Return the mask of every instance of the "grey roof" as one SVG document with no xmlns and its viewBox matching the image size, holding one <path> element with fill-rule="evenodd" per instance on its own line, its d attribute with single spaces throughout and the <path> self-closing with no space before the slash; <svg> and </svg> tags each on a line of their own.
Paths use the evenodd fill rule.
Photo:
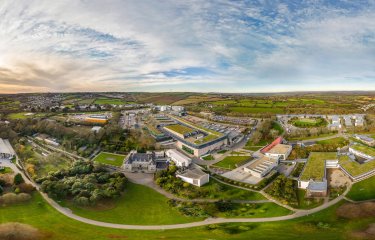
<svg viewBox="0 0 375 240">
<path fill-rule="evenodd" d="M 153 161 L 154 157 L 154 154 L 152 153 L 133 153 L 135 154 L 131 154 L 131 157 L 130 155 L 127 161 L 127 163 L 138 162 L 146 162 Z"/>
<path fill-rule="evenodd" d="M 315 191 L 319 192 L 322 191 L 326 191 L 327 189 L 327 183 L 326 181 L 320 182 L 310 181 L 308 187 L 309 190 L 311 191 Z"/>
<path fill-rule="evenodd" d="M 177 175 L 182 176 L 187 178 L 196 179 L 200 179 L 205 176 L 208 175 L 208 174 L 197 168 L 193 168 L 195 169 L 188 169 L 182 173 Z"/>
</svg>

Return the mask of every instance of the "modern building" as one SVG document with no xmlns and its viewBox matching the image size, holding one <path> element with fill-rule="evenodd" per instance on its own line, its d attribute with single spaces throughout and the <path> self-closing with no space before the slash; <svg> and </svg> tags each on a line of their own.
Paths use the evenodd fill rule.
<svg viewBox="0 0 375 240">
<path fill-rule="evenodd" d="M 360 141 L 370 146 L 375 146 L 375 139 L 372 138 L 368 136 L 364 135 L 355 135 L 355 138 Z"/>
<path fill-rule="evenodd" d="M 185 170 L 182 172 L 178 172 L 175 176 L 186 182 L 199 187 L 209 182 L 209 174 L 208 174 L 197 168 L 193 168 L 195 169 L 189 169 Z"/>
<path fill-rule="evenodd" d="M 177 167 L 187 167 L 192 163 L 192 159 L 191 158 L 187 156 L 175 149 L 170 149 L 166 151 L 166 157 L 167 155 L 170 159 L 170 160 L 174 162 Z"/>
<path fill-rule="evenodd" d="M 280 144 L 278 144 L 276 145 L 266 152 L 265 153 L 266 156 L 272 158 L 274 158 L 280 160 L 286 160 L 290 154 L 292 150 L 292 146 L 290 145 Z"/>
<path fill-rule="evenodd" d="M 97 123 L 104 124 L 108 122 L 108 117 L 105 115 L 91 115 L 85 118 L 86 123 L 87 122 L 92 123 Z"/>
<path fill-rule="evenodd" d="M 255 176 L 256 177 L 261 178 L 265 177 L 268 173 L 278 165 L 278 158 L 273 158 L 263 155 L 263 156 L 253 161 L 249 164 L 244 167 L 244 172 L 251 173 L 251 175 Z"/>
<path fill-rule="evenodd" d="M 338 130 L 342 128 L 341 121 L 339 116 L 334 115 L 332 116 L 331 117 L 331 125 L 330 123 L 328 127 L 332 130 Z"/>
<path fill-rule="evenodd" d="M 375 149 L 366 146 L 361 144 L 353 144 L 349 146 L 349 152 L 355 155 L 356 156 L 363 158 L 367 160 L 371 160 L 375 159 Z"/>
<path fill-rule="evenodd" d="M 152 173 L 156 172 L 158 163 L 164 163 L 167 161 L 167 157 L 165 155 L 164 151 L 149 151 L 145 153 L 138 153 L 135 149 L 128 154 L 124 160 L 124 162 L 123 167 L 125 171 L 130 172 L 139 172 Z"/>
<path fill-rule="evenodd" d="M 174 139 L 176 140 L 176 144 L 177 148 L 181 149 L 187 153 L 193 155 L 197 157 L 207 154 L 213 151 L 221 148 L 229 144 L 228 138 L 228 134 L 218 132 L 198 126 L 194 124 L 177 117 L 170 117 L 178 123 L 164 126 L 161 128 Z"/>
<path fill-rule="evenodd" d="M 13 148 L 7 139 L 1 139 L 0 137 L 0 159 L 11 159 L 15 156 L 15 152 Z"/>
</svg>

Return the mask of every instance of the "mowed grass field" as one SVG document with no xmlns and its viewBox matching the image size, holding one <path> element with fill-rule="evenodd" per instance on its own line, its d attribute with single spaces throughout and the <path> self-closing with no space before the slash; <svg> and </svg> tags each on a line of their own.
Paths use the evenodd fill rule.
<svg viewBox="0 0 375 240">
<path fill-rule="evenodd" d="M 93 160 L 104 164 L 111 165 L 119 167 L 122 165 L 124 160 L 126 156 L 125 155 L 109 153 L 107 152 L 102 152 L 98 154 Z"/>
<path fill-rule="evenodd" d="M 37 113 L 30 115 L 24 115 L 29 113 L 27 112 L 20 112 L 18 113 L 11 113 L 7 115 L 7 119 L 13 120 L 18 119 L 23 119 L 35 117 L 43 117 L 47 115 L 46 113 Z"/>
<path fill-rule="evenodd" d="M 336 211 L 342 202 L 320 212 L 304 217 L 293 220 L 277 222 L 251 223 L 239 223 L 217 224 L 209 226 L 171 230 L 150 230 L 146 231 L 136 230 L 125 230 L 100 227 L 84 223 L 70 219 L 58 212 L 45 202 L 37 192 L 28 203 L 9 206 L 2 206 L 0 209 L 0 223 L 17 222 L 28 224 L 36 228 L 44 235 L 38 239 L 43 240 L 51 239 L 56 240 L 80 240 L 87 239 L 94 240 L 127 239 L 135 240 L 142 239 L 186 239 L 187 235 L 190 240 L 213 239 L 217 240 L 236 239 L 269 240 L 286 240 L 295 239 L 314 240 L 318 239 L 333 240 L 344 240 L 353 239 L 350 234 L 355 231 L 359 231 L 365 229 L 367 225 L 374 222 L 375 218 L 364 218 L 349 220 L 342 219 L 336 216 Z M 324 223 L 323 227 L 318 223 Z"/>
<path fill-rule="evenodd" d="M 166 197 L 148 187 L 128 182 L 126 186 L 125 194 L 119 198 L 113 201 L 103 203 L 96 208 L 85 208 L 77 207 L 71 203 L 65 202 L 63 205 L 71 209 L 76 214 L 83 217 L 100 221 L 123 224 L 153 225 L 164 224 L 184 223 L 202 220 L 202 218 L 183 216 L 178 210 L 174 209 L 168 205 Z"/>
<path fill-rule="evenodd" d="M 214 164 L 213 166 L 229 169 L 234 169 L 237 167 L 237 163 L 238 164 L 251 158 L 249 157 L 251 156 L 228 156 L 223 159 L 223 160 L 219 162 Z"/>
<path fill-rule="evenodd" d="M 375 199 L 375 176 L 373 176 L 360 182 L 354 183 L 350 191 L 347 196 L 349 198 L 353 200 L 358 201 L 366 200 Z"/>
</svg>

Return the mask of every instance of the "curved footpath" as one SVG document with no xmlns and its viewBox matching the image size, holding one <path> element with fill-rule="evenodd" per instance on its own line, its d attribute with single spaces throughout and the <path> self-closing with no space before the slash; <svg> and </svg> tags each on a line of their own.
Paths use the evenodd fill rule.
<svg viewBox="0 0 375 240">
<path fill-rule="evenodd" d="M 205 220 L 201 221 L 181 224 L 163 225 L 133 225 L 110 223 L 98 221 L 82 217 L 75 214 L 69 209 L 61 206 L 49 197 L 44 193 L 39 190 L 39 186 L 32 181 L 19 169 L 13 164 L 9 163 L 8 165 L 16 172 L 19 172 L 24 178 L 28 182 L 35 186 L 45 200 L 55 209 L 62 214 L 69 218 L 88 224 L 103 227 L 119 229 L 138 230 L 163 230 L 174 229 L 189 228 L 203 226 L 212 224 L 233 223 L 242 223 L 271 222 L 289 220 L 294 219 L 312 214 L 318 212 L 327 208 L 334 205 L 345 198 L 346 194 L 351 190 L 351 184 L 343 194 L 335 199 L 320 206 L 316 208 L 309 210 L 298 210 L 293 214 L 284 216 L 267 218 L 209 218 Z M 18 156 L 17 161 L 18 163 Z"/>
</svg>

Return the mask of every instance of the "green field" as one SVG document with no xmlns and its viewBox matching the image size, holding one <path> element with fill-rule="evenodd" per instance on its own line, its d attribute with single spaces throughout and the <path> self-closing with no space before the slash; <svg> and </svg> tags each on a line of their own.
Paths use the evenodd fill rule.
<svg viewBox="0 0 375 240">
<path fill-rule="evenodd" d="M 369 200 L 375 199 L 375 176 L 373 176 L 369 178 L 357 183 L 353 184 L 353 185 L 350 191 L 347 196 L 349 198 L 356 201 Z"/>
<path fill-rule="evenodd" d="M 123 163 L 124 160 L 126 156 L 124 155 L 110 153 L 104 152 L 102 152 L 96 156 L 93 160 L 101 163 L 115 166 L 120 167 Z"/>
<path fill-rule="evenodd" d="M 312 179 L 317 181 L 321 181 L 323 179 L 325 172 L 325 161 L 328 160 L 332 160 L 337 159 L 337 154 L 334 152 L 311 152 L 305 167 L 300 177 L 301 180 L 306 181 Z"/>
<path fill-rule="evenodd" d="M 105 203 L 98 205 L 97 209 L 83 208 L 77 207 L 71 203 L 65 202 L 63 205 L 70 208 L 75 214 L 87 218 L 107 222 L 125 224 L 136 224 L 143 225 L 164 224 L 183 223 L 201 220 L 203 218 L 189 217 L 182 215 L 179 211 L 174 209 L 168 205 L 166 197 L 148 187 L 128 182 L 126 188 L 124 195 L 112 202 Z"/>
<path fill-rule="evenodd" d="M 235 165 L 238 164 L 247 160 L 250 159 L 250 156 L 228 156 L 223 159 L 223 160 L 219 162 L 214 164 L 213 166 L 229 169 L 234 169 L 238 166 Z"/>
<path fill-rule="evenodd" d="M 375 218 L 366 218 L 347 220 L 336 217 L 335 212 L 341 203 L 315 214 L 310 214 L 309 216 L 287 221 L 262 223 L 235 223 L 206 226 L 191 228 L 171 230 L 139 231 L 141 230 L 124 230 L 100 227 L 82 223 L 68 218 L 58 212 L 48 205 L 39 194 L 35 194 L 32 200 L 25 204 L 9 206 L 0 208 L 0 222 L 19 222 L 29 224 L 39 229 L 46 236 L 42 239 L 67 240 L 81 240 L 85 239 L 98 240 L 121 239 L 185 239 L 188 235 L 190 240 L 211 239 L 219 240 L 234 239 L 273 240 L 286 240 L 295 239 L 314 240 L 318 239 L 333 240 L 349 240 L 351 232 L 364 229 L 367 225 L 374 222 Z M 320 227 L 320 223 L 324 223 L 325 227 Z"/>
<path fill-rule="evenodd" d="M 293 125 L 297 127 L 305 128 L 318 127 L 326 126 L 328 123 L 325 119 L 321 118 L 299 118 L 297 119 L 293 119 L 289 122 Z"/>
<path fill-rule="evenodd" d="M 336 144 L 347 145 L 349 142 L 345 138 L 341 137 L 334 137 L 336 138 L 325 139 L 327 140 L 322 140 L 315 142 L 318 144 L 325 145 Z"/>
<path fill-rule="evenodd" d="M 47 115 L 46 113 L 34 113 L 36 114 L 26 116 L 25 114 L 29 113 L 27 112 L 20 112 L 18 113 L 11 113 L 7 115 L 7 119 L 14 120 L 18 119 L 22 119 L 38 117 L 43 117 Z"/>
<path fill-rule="evenodd" d="M 260 108 L 254 107 L 231 107 L 228 109 L 232 112 L 245 113 L 270 113 L 279 114 L 284 112 L 285 111 L 281 108 L 266 108 L 258 107 Z"/>
<path fill-rule="evenodd" d="M 93 99 L 86 99 L 80 100 L 76 103 L 81 104 L 92 104 L 95 100 L 95 98 L 91 98 Z"/>
<path fill-rule="evenodd" d="M 117 105 L 121 105 L 126 104 L 126 101 L 120 99 L 110 98 L 97 98 L 94 102 L 94 104 L 105 105 L 103 104 Z"/>
</svg>

